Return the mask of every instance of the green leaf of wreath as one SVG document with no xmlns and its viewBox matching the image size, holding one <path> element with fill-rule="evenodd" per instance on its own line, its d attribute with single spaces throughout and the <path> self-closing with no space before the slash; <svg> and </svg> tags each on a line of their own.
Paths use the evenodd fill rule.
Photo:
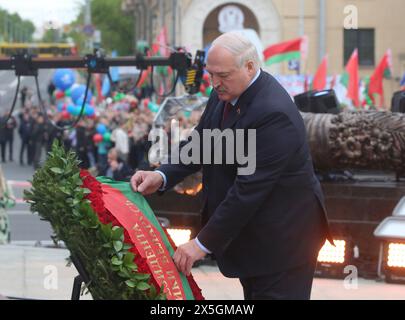
<svg viewBox="0 0 405 320">
<path fill-rule="evenodd" d="M 113 256 L 111 260 L 111 263 L 116 266 L 119 266 L 123 264 L 123 261 L 118 259 L 118 257 L 114 256 Z"/>
<path fill-rule="evenodd" d="M 131 288 L 135 288 L 136 287 L 136 283 L 131 280 L 127 280 L 126 282 L 125 280 L 125 284 L 129 287 Z"/>
<path fill-rule="evenodd" d="M 117 252 L 121 251 L 123 247 L 123 243 L 120 241 L 113 241 L 113 244 L 114 248 L 116 251 Z"/>
<path fill-rule="evenodd" d="M 139 282 L 136 287 L 137 289 L 141 291 L 145 291 L 149 289 L 150 289 L 150 285 L 145 282 Z"/>
<path fill-rule="evenodd" d="M 58 174 L 62 174 L 63 172 L 64 171 L 60 168 L 56 167 L 52 167 L 50 170 L 55 173 Z"/>
<path fill-rule="evenodd" d="M 134 278 L 137 280 L 141 281 L 148 280 L 150 278 L 150 274 L 146 274 L 138 273 L 134 275 Z"/>
</svg>

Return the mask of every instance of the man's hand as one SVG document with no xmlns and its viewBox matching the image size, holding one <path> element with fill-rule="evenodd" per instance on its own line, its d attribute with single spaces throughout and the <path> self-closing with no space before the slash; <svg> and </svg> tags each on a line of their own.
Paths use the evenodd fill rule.
<svg viewBox="0 0 405 320">
<path fill-rule="evenodd" d="M 131 178 L 131 185 L 132 189 L 136 192 L 140 192 L 143 196 L 151 194 L 155 192 L 162 186 L 163 182 L 163 177 L 159 173 L 151 171 L 137 171 Z"/>
<path fill-rule="evenodd" d="M 195 261 L 200 260 L 207 254 L 199 248 L 197 244 L 193 238 L 192 240 L 178 247 L 173 257 L 174 262 L 179 271 L 183 273 L 187 276 L 189 276 L 191 272 L 191 269 Z"/>
</svg>

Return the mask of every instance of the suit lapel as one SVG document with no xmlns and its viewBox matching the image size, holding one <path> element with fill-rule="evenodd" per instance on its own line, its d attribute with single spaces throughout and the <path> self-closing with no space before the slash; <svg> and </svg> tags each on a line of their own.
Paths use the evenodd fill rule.
<svg viewBox="0 0 405 320">
<path fill-rule="evenodd" d="M 225 121 L 222 130 L 230 128 L 242 117 L 247 110 L 250 103 L 251 103 L 255 96 L 262 87 L 265 80 L 265 73 L 261 70 L 260 74 L 256 81 L 246 90 L 242 94 L 239 98 L 235 106 L 232 108 Z M 221 114 L 222 117 L 222 111 Z"/>
<path fill-rule="evenodd" d="M 224 105 L 223 101 L 219 100 L 218 101 L 214 109 L 213 115 L 212 118 L 212 127 L 215 128 L 221 128 L 222 115 L 223 113 Z"/>
</svg>

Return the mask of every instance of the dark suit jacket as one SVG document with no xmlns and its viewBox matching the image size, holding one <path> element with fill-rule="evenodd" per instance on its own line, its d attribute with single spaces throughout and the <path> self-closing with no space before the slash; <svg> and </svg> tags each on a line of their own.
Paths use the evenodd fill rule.
<svg viewBox="0 0 405 320">
<path fill-rule="evenodd" d="M 205 164 L 201 165 L 167 164 L 158 168 L 167 176 L 167 189 L 172 187 L 188 175 L 198 171 L 202 166 L 203 174 L 203 189 L 205 201 L 203 213 L 206 223 L 197 236 L 201 243 L 215 254 L 221 272 L 227 277 L 250 277 L 270 274 L 288 269 L 313 260 L 329 234 L 329 230 L 323 196 L 319 183 L 314 174 L 312 162 L 306 138 L 306 130 L 301 116 L 295 104 L 281 85 L 268 73 L 261 71 L 259 78 L 240 96 L 236 105 L 225 120 L 224 129 L 256 129 L 256 171 L 250 175 L 237 175 L 238 164 Z M 202 135 L 202 130 L 220 128 L 224 103 L 218 99 L 217 94 L 213 91 L 196 130 Z"/>
</svg>

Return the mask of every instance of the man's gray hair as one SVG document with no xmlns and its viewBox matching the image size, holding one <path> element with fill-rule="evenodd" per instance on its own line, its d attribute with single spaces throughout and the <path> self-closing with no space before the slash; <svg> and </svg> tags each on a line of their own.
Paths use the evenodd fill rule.
<svg viewBox="0 0 405 320">
<path fill-rule="evenodd" d="M 254 63 L 255 70 L 259 68 L 261 63 L 257 50 L 255 46 L 251 41 L 238 31 L 232 31 L 223 34 L 214 40 L 211 47 L 220 46 L 228 50 L 237 58 L 236 60 L 238 67 L 242 67 L 246 62 L 251 61 Z"/>
</svg>

